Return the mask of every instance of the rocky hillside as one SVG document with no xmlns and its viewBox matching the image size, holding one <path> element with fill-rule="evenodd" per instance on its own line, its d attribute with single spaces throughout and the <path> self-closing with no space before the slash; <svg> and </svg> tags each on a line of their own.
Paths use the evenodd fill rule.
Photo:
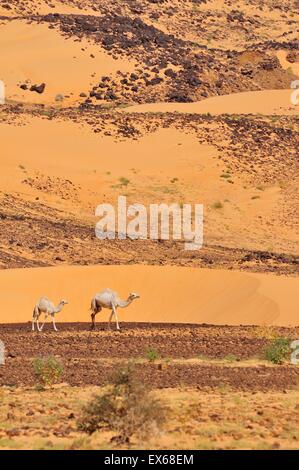
<svg viewBox="0 0 299 470">
<path fill-rule="evenodd" d="M 93 83 L 89 89 L 82 89 L 80 102 L 122 104 L 164 101 L 177 102 L 193 102 L 209 97 L 243 91 L 288 88 L 296 76 L 291 67 L 284 69 L 277 57 L 277 51 L 285 50 L 294 62 L 298 62 L 298 15 L 295 2 L 254 1 L 220 2 L 205 0 L 172 1 L 168 0 L 117 0 L 113 2 L 95 0 L 27 1 L 8 1 L 0 0 L 0 11 L 3 15 L 1 24 L 22 19 L 32 24 L 43 23 L 70 41 L 87 41 L 116 60 L 123 59 L 133 64 L 133 71 L 128 72 L 120 65 L 118 70 L 107 75 L 97 72 L 97 54 L 92 54 L 95 64 Z M 48 83 L 46 75 L 43 82 Z"/>
</svg>

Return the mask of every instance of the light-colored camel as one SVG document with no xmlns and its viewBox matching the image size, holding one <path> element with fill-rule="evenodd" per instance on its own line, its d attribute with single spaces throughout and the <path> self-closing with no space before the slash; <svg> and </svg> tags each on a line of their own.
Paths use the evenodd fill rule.
<svg viewBox="0 0 299 470">
<path fill-rule="evenodd" d="M 69 303 L 65 300 L 61 300 L 57 307 L 46 297 L 41 297 L 35 306 L 33 311 L 32 330 L 33 332 L 35 323 L 36 323 L 38 331 L 42 331 L 46 320 L 47 320 L 48 316 L 51 316 L 54 330 L 58 332 L 55 322 L 55 314 L 60 312 L 65 305 Z M 42 313 L 46 314 L 45 315 L 44 322 L 40 328 L 39 324 L 39 319 Z"/>
<path fill-rule="evenodd" d="M 94 296 L 91 302 L 91 314 L 92 324 L 91 328 L 94 329 L 95 327 L 95 318 L 96 314 L 100 312 L 104 308 L 111 309 L 111 314 L 109 320 L 109 330 L 113 314 L 115 318 L 117 331 L 121 329 L 118 322 L 117 309 L 118 307 L 122 308 L 126 308 L 134 300 L 140 297 L 139 294 L 134 293 L 130 293 L 126 301 L 121 300 L 116 292 L 109 289 L 105 289 Z"/>
</svg>

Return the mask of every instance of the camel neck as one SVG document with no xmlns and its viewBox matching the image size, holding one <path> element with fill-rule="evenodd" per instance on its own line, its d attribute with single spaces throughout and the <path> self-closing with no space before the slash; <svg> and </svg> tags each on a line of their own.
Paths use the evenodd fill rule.
<svg viewBox="0 0 299 470">
<path fill-rule="evenodd" d="M 129 299 L 125 301 L 120 301 L 119 304 L 120 307 L 123 308 L 127 307 L 131 302 L 131 300 Z"/>
<path fill-rule="evenodd" d="M 63 304 L 61 303 L 59 303 L 55 310 L 56 313 L 58 313 L 62 310 L 63 306 Z"/>
</svg>

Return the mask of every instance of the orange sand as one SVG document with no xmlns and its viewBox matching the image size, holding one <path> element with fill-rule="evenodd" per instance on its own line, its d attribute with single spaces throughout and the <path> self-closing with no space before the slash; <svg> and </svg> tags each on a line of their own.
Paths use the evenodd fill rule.
<svg viewBox="0 0 299 470">
<path fill-rule="evenodd" d="M 273 214 L 278 213 L 281 189 L 278 184 L 265 187 L 263 191 L 259 191 L 252 185 L 247 184 L 246 177 L 239 174 L 233 175 L 234 184 L 230 184 L 221 176 L 226 170 L 226 165 L 219 159 L 217 150 L 213 145 L 201 144 L 194 134 L 175 129 L 160 129 L 135 141 L 129 140 L 118 142 L 112 137 L 100 137 L 85 125 L 70 122 L 26 117 L 26 124 L 18 127 L 2 123 L 0 130 L 1 143 L 4 150 L 1 156 L 0 192 L 12 194 L 23 199 L 35 200 L 36 196 L 44 204 L 74 213 L 80 217 L 92 218 L 95 224 L 94 212 L 97 205 L 103 202 L 115 203 L 118 194 L 127 195 L 130 203 L 140 202 L 146 205 L 159 202 L 167 203 L 185 201 L 191 203 L 202 203 L 205 207 L 205 229 L 206 239 L 211 243 L 254 249 L 258 248 L 291 253 L 297 252 L 298 236 L 296 230 L 289 225 L 273 224 Z M 27 177 L 35 177 L 36 172 L 42 175 L 72 180 L 77 190 L 80 203 L 75 199 L 62 200 L 55 192 L 41 192 L 21 182 Z M 216 211 L 212 206 L 217 201 L 223 202 L 223 209 Z M 123 177 L 129 179 L 129 185 L 121 187 L 119 179 Z M 271 223 L 261 226 L 259 215 Z M 171 183 L 172 178 L 178 178 L 177 183 Z M 296 183 L 288 182 L 289 189 Z"/>
<path fill-rule="evenodd" d="M 281 115 L 294 115 L 298 114 L 298 106 L 293 105 L 290 100 L 291 90 L 265 90 L 263 91 L 251 91 L 215 97 L 193 103 L 158 103 L 130 106 L 132 107 L 125 108 L 125 112 L 169 112 L 192 113 L 202 114 L 209 113 L 214 115 L 227 114 L 255 114 L 270 115 L 274 114 Z"/>
<path fill-rule="evenodd" d="M 50 29 L 44 24 L 28 24 L 23 19 L 2 25 L 0 29 L 1 57 L 1 74 L 0 78 L 6 85 L 6 99 L 24 102 L 67 105 L 76 103 L 80 100 L 79 95 L 83 92 L 88 93 L 96 77 L 113 73 L 120 69 L 127 71 L 134 71 L 134 61 L 115 60 L 98 47 L 83 39 L 79 42 L 73 41 L 68 41 L 56 31 Z M 23 90 L 18 86 L 22 84 L 29 79 L 31 84 L 37 84 L 46 83 L 46 88 L 43 94 Z M 63 103 L 54 101 L 57 95 L 64 95 Z"/>
<path fill-rule="evenodd" d="M 122 298 L 126 298 L 129 292 L 138 292 L 142 297 L 126 309 L 119 311 L 121 321 L 156 322 L 173 322 L 227 324 L 255 324 L 298 325 L 298 299 L 299 279 L 260 274 L 247 274 L 236 271 L 212 270 L 166 266 L 162 267 L 135 265 L 131 266 L 112 266 L 62 267 L 8 270 L 0 271 L 0 285 L 1 307 L 0 322 L 25 322 L 31 319 L 34 304 L 41 295 L 45 295 L 58 303 L 61 298 L 66 298 L 70 303 L 57 317 L 57 321 L 70 322 L 90 320 L 89 306 L 92 295 L 106 287 L 117 290 Z M 106 321 L 109 313 L 105 311 L 97 317 L 98 321 Z"/>
</svg>

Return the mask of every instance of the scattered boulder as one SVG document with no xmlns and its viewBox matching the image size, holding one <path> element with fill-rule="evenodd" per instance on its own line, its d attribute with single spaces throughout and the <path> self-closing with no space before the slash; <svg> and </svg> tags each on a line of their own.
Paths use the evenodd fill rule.
<svg viewBox="0 0 299 470">
<path fill-rule="evenodd" d="M 114 92 L 110 91 L 109 92 L 105 94 L 105 99 L 112 100 L 116 100 L 117 98 L 117 97 Z"/>
<path fill-rule="evenodd" d="M 39 94 L 41 94 L 45 91 L 46 85 L 47 84 L 43 83 L 39 85 L 35 85 L 37 84 L 31 86 L 30 91 L 35 92 Z"/>
<path fill-rule="evenodd" d="M 150 85 L 154 85 L 154 86 L 159 84 L 164 81 L 163 80 L 161 77 L 155 77 L 149 81 L 148 84 Z"/>
<path fill-rule="evenodd" d="M 170 102 L 174 102 L 185 103 L 192 102 L 192 100 L 188 95 L 183 92 L 174 92 L 169 95 L 168 99 Z"/>
<path fill-rule="evenodd" d="M 175 79 L 177 75 L 177 74 L 173 69 L 169 68 L 164 71 L 165 76 L 166 76 L 170 78 Z"/>
<path fill-rule="evenodd" d="M 58 102 L 62 102 L 64 99 L 64 95 L 60 94 L 57 94 L 55 98 L 55 101 Z"/>
<path fill-rule="evenodd" d="M 287 55 L 286 57 L 287 61 L 293 64 L 294 63 L 299 62 L 299 51 L 297 51 L 293 50 L 295 51 L 290 51 Z"/>
</svg>

